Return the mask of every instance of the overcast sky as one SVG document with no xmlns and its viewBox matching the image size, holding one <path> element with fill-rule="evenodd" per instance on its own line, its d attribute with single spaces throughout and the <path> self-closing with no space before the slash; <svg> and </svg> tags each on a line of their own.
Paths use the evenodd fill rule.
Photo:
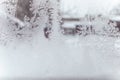
<svg viewBox="0 0 120 80">
<path fill-rule="evenodd" d="M 90 13 L 92 14 L 97 13 L 107 13 L 115 6 L 120 3 L 120 0 L 61 0 L 61 8 L 64 12 L 65 11 L 73 13 L 80 15 L 85 15 L 83 14 Z"/>
</svg>

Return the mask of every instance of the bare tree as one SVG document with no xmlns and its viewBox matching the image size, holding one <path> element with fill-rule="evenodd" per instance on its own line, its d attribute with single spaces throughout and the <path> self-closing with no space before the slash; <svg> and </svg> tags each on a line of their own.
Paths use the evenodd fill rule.
<svg viewBox="0 0 120 80">
<path fill-rule="evenodd" d="M 7 19 L 9 23 L 8 26 L 10 33 L 11 34 L 16 36 L 14 37 L 23 38 L 28 37 L 32 37 L 35 33 L 42 32 L 43 32 L 44 37 L 48 39 L 52 37 L 54 33 L 57 34 L 56 32 L 58 32 L 59 26 L 60 23 L 61 25 L 60 9 L 58 8 L 59 6 L 60 1 L 58 0 L 53 0 L 55 1 L 49 0 L 8 0 L 4 3 L 5 5 L 7 14 L 11 16 Z M 55 27 L 58 26 L 57 28 Z M 40 31 L 41 30 L 43 31 Z"/>
<path fill-rule="evenodd" d="M 33 0 L 18 0 L 17 4 L 16 13 L 15 11 L 15 16 L 22 21 L 24 21 L 24 17 L 26 16 L 30 18 L 32 17 L 32 12 L 30 10 L 30 6 L 31 8 L 30 4 L 31 4 Z"/>
</svg>

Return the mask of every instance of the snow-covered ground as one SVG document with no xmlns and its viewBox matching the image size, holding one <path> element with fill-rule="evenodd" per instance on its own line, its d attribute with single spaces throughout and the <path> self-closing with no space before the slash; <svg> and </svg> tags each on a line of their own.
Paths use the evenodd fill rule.
<svg viewBox="0 0 120 80">
<path fill-rule="evenodd" d="M 15 43 L 11 43 L 10 45 L 4 46 L 0 46 L 0 77 L 11 78 L 19 77 L 36 78 L 75 78 L 88 77 L 86 78 L 93 77 L 112 77 L 120 74 L 119 70 L 120 70 L 119 65 L 120 67 L 120 55 L 118 43 L 119 45 L 120 43 L 119 39 L 112 38 L 106 37 L 95 36 L 79 37 L 65 37 L 65 36 L 61 38 L 63 39 L 58 40 L 54 40 L 50 41 L 46 40 L 43 38 L 38 38 L 38 37 L 29 42 Z"/>
</svg>

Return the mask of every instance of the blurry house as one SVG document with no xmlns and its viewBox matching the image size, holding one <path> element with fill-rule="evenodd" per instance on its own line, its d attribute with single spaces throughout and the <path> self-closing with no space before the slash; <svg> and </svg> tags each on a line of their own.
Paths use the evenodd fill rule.
<svg viewBox="0 0 120 80">
<path fill-rule="evenodd" d="M 110 19 L 110 20 L 115 21 L 117 26 L 116 26 L 119 30 L 120 32 L 120 16 L 112 16 Z"/>
<path fill-rule="evenodd" d="M 74 21 L 71 17 L 70 19 L 66 19 L 63 24 L 62 26 L 63 34 L 68 35 L 68 34 L 75 35 L 76 34 L 76 30 L 75 29 L 77 24 L 79 24 L 79 21 Z"/>
<path fill-rule="evenodd" d="M 62 29 L 62 33 L 65 35 L 71 35 L 80 34 L 78 35 L 83 34 L 85 35 L 88 34 L 92 32 L 92 25 L 93 27 L 92 23 L 89 23 L 89 22 L 85 20 L 85 17 L 77 18 L 72 17 L 70 18 L 66 17 L 68 18 L 63 17 L 65 18 L 62 18 L 63 24 L 61 28 Z"/>
<path fill-rule="evenodd" d="M 79 25 L 80 23 L 80 19 L 79 18 L 67 17 L 63 17 L 62 19 L 63 23 L 62 28 L 61 26 L 62 32 L 64 35 L 75 35 L 76 33 L 76 25 Z"/>
</svg>

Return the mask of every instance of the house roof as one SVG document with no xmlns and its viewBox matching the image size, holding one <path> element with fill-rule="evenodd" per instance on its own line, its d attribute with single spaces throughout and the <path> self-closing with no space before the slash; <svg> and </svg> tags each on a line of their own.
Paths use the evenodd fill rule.
<svg viewBox="0 0 120 80">
<path fill-rule="evenodd" d="M 114 21 L 120 21 L 120 16 L 111 16 L 110 19 Z"/>
</svg>

